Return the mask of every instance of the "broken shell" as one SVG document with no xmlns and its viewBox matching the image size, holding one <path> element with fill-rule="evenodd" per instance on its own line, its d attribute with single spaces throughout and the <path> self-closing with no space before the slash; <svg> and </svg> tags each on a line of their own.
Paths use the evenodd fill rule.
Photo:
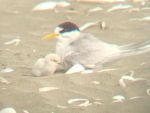
<svg viewBox="0 0 150 113">
<path fill-rule="evenodd" d="M 130 12 L 139 12 L 140 10 L 140 8 L 134 8 L 130 9 Z"/>
<path fill-rule="evenodd" d="M 21 40 L 18 38 L 11 40 L 4 43 L 6 45 L 15 43 L 15 45 L 18 45 Z"/>
<path fill-rule="evenodd" d="M 0 71 L 2 73 L 6 73 L 14 71 L 12 68 L 5 68 Z"/>
<path fill-rule="evenodd" d="M 133 77 L 134 73 L 134 71 L 131 71 L 122 76 L 120 80 L 119 81 L 120 86 L 125 87 L 126 87 L 126 83 L 125 85 L 124 80 L 130 80 L 131 82 L 144 81 L 149 81 L 150 82 L 148 79 L 142 78 L 135 78 Z"/>
<path fill-rule="evenodd" d="M 78 105 L 78 106 L 82 106 L 83 107 L 84 106 L 85 107 L 92 104 L 89 103 L 89 100 L 80 98 L 75 98 L 77 99 L 72 99 L 68 100 L 68 104 L 72 104 L 73 102 L 84 101 L 85 101 L 85 102 Z"/>
<path fill-rule="evenodd" d="M 18 45 L 21 40 L 17 38 L 17 39 L 12 40 L 15 42 L 15 45 Z"/>
<path fill-rule="evenodd" d="M 150 16 L 145 16 L 147 17 L 143 17 L 140 21 L 150 21 Z"/>
<path fill-rule="evenodd" d="M 85 24 L 81 27 L 79 29 L 82 31 L 87 28 L 93 26 L 97 25 L 100 21 L 96 21 L 98 22 L 89 22 Z"/>
<path fill-rule="evenodd" d="M 9 45 L 7 44 L 11 44 L 15 43 L 11 40 L 12 41 L 8 41 L 3 44 Z"/>
<path fill-rule="evenodd" d="M 134 77 L 132 76 L 127 75 L 123 75 L 122 77 L 123 81 L 124 79 L 128 80 L 135 81 Z"/>
<path fill-rule="evenodd" d="M 33 50 L 33 52 L 36 52 L 36 50 Z"/>
<path fill-rule="evenodd" d="M 44 92 L 51 91 L 59 89 L 60 88 L 52 87 L 44 87 L 39 89 L 40 92 Z"/>
<path fill-rule="evenodd" d="M 139 12 L 140 10 L 140 8 L 133 8 L 129 9 L 124 11 L 125 12 Z"/>
<path fill-rule="evenodd" d="M 110 103 L 119 103 L 124 101 L 122 100 L 115 100 Z"/>
<path fill-rule="evenodd" d="M 116 70 L 117 69 L 106 69 L 98 71 L 99 72 L 104 72 Z"/>
<path fill-rule="evenodd" d="M 72 104 L 73 102 L 82 101 L 87 101 L 87 99 L 75 98 L 76 99 L 72 99 L 68 100 L 68 104 Z"/>
<path fill-rule="evenodd" d="M 68 108 L 65 106 L 57 105 L 57 108 L 64 109 Z"/>
<path fill-rule="evenodd" d="M 120 4 L 116 5 L 106 11 L 109 12 L 114 11 L 122 9 L 128 9 L 134 7 L 130 5 L 125 5 Z"/>
<path fill-rule="evenodd" d="M 57 3 L 57 6 L 60 7 L 66 7 L 70 6 L 70 3 L 66 1 L 61 1 Z"/>
<path fill-rule="evenodd" d="M 57 2 L 53 1 L 46 1 L 48 2 L 43 2 L 35 6 L 32 10 L 33 11 L 40 11 L 47 10 L 51 10 L 55 8 L 57 4 Z"/>
<path fill-rule="evenodd" d="M 23 110 L 24 113 L 30 113 L 26 110 Z"/>
<path fill-rule="evenodd" d="M 126 85 L 123 80 L 124 79 L 120 79 L 119 82 L 120 86 L 125 87 L 126 87 Z"/>
<path fill-rule="evenodd" d="M 147 89 L 147 93 L 150 97 L 150 89 Z"/>
<path fill-rule="evenodd" d="M 92 13 L 90 12 L 97 12 L 103 10 L 101 7 L 95 7 L 97 8 L 93 8 L 88 11 L 88 12 Z"/>
<path fill-rule="evenodd" d="M 100 82 L 96 81 L 92 81 L 91 84 L 96 85 L 100 84 Z"/>
<path fill-rule="evenodd" d="M 145 7 L 141 8 L 142 11 L 146 10 L 150 10 L 150 7 Z"/>
<path fill-rule="evenodd" d="M 84 70 L 86 71 L 82 71 L 81 74 L 88 74 L 93 73 L 93 70 Z"/>
<path fill-rule="evenodd" d="M 100 26 L 103 31 L 106 27 L 106 25 L 105 21 L 102 21 L 100 25 Z"/>
<path fill-rule="evenodd" d="M 93 104 L 89 103 L 89 100 L 87 100 L 87 101 L 77 106 L 84 107 L 86 107 Z"/>
<path fill-rule="evenodd" d="M 119 100 L 125 100 L 125 97 L 121 95 L 117 95 L 111 98 Z"/>
<path fill-rule="evenodd" d="M 80 64 L 76 64 L 68 70 L 65 74 L 71 74 L 83 71 L 85 70 L 83 66 Z"/>
<path fill-rule="evenodd" d="M 136 97 L 131 97 L 130 100 L 136 100 L 134 99 L 144 98 L 141 96 L 134 96 Z"/>
<path fill-rule="evenodd" d="M 134 71 L 132 70 L 128 72 L 124 75 L 128 75 L 133 77 L 134 75 Z"/>
<path fill-rule="evenodd" d="M 10 107 L 6 108 L 5 108 L 0 111 L 0 113 L 16 113 L 15 109 L 14 109 Z"/>
<path fill-rule="evenodd" d="M 9 82 L 4 78 L 0 76 L 0 82 L 5 83 L 3 84 L 8 84 Z"/>
<path fill-rule="evenodd" d="M 144 65 L 148 63 L 149 62 L 143 62 L 139 65 Z"/>
<path fill-rule="evenodd" d="M 148 79 L 144 78 L 135 78 L 134 82 L 135 80 L 135 82 L 140 81 L 149 81 L 150 82 Z"/>
<path fill-rule="evenodd" d="M 94 102 L 95 105 L 102 105 L 102 103 L 98 102 Z"/>
</svg>

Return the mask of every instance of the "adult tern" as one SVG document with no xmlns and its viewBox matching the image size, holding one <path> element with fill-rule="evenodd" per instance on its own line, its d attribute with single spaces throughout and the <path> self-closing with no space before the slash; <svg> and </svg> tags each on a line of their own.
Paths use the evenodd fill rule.
<svg viewBox="0 0 150 113">
<path fill-rule="evenodd" d="M 76 64 L 80 64 L 86 68 L 90 68 L 95 67 L 95 65 L 101 64 L 125 57 L 125 56 L 129 56 L 134 54 L 141 53 L 148 51 L 150 48 L 150 41 L 146 42 L 137 43 L 133 44 L 123 45 L 120 46 L 115 44 L 110 44 L 102 41 L 97 38 L 91 34 L 89 33 L 85 33 L 81 32 L 77 25 L 71 22 L 65 22 L 60 24 L 55 28 L 55 32 L 42 38 L 43 39 L 53 38 L 56 37 L 57 39 L 56 49 L 56 53 L 60 58 L 62 63 L 67 69 L 71 67 Z"/>
</svg>

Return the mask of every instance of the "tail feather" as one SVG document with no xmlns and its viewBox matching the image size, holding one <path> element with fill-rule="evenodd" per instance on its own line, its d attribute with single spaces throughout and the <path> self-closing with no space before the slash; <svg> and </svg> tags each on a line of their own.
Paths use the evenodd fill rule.
<svg viewBox="0 0 150 113">
<path fill-rule="evenodd" d="M 142 42 L 128 45 L 120 46 L 119 48 L 122 54 L 123 53 L 131 54 L 134 53 L 132 54 L 136 53 L 134 54 L 138 53 L 136 54 L 140 53 L 144 53 L 150 51 L 150 41 L 145 41 L 147 42 Z"/>
</svg>

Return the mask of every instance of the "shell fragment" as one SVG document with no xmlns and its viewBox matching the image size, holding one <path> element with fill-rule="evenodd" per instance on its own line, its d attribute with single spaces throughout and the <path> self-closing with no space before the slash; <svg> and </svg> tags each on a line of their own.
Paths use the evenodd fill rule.
<svg viewBox="0 0 150 113">
<path fill-rule="evenodd" d="M 57 6 L 60 7 L 66 7 L 70 6 L 70 3 L 66 1 L 61 1 L 57 3 Z"/>
<path fill-rule="evenodd" d="M 147 17 L 143 17 L 140 21 L 150 21 L 150 16 L 145 16 Z"/>
<path fill-rule="evenodd" d="M 85 70 L 83 66 L 80 64 L 76 64 L 68 70 L 65 74 L 71 74 L 83 71 Z"/>
<path fill-rule="evenodd" d="M 68 108 L 65 106 L 57 105 L 57 108 L 64 109 Z"/>
<path fill-rule="evenodd" d="M 122 100 L 115 100 L 110 103 L 119 103 L 124 101 Z"/>
<path fill-rule="evenodd" d="M 93 70 L 84 70 L 86 71 L 82 71 L 81 74 L 88 74 L 93 73 Z"/>
<path fill-rule="evenodd" d="M 116 5 L 106 11 L 109 12 L 114 11 L 122 9 L 128 9 L 134 7 L 130 5 L 125 5 L 120 4 Z"/>
<path fill-rule="evenodd" d="M 106 25 L 105 21 L 102 21 L 100 25 L 101 29 L 104 30 L 106 29 Z"/>
<path fill-rule="evenodd" d="M 89 10 L 90 13 L 95 12 L 97 12 L 103 10 L 101 7 L 95 7 L 97 8 L 93 8 Z"/>
<path fill-rule="evenodd" d="M 96 85 L 100 84 L 100 82 L 96 81 L 92 81 L 91 84 Z"/>
<path fill-rule="evenodd" d="M 32 10 L 33 11 L 37 11 L 50 10 L 54 9 L 57 5 L 57 2 L 53 1 L 46 1 L 48 2 L 43 2 L 35 6 Z"/>
<path fill-rule="evenodd" d="M 8 84 L 9 82 L 4 78 L 0 76 L 0 82 L 5 83 L 3 84 Z"/>
<path fill-rule="evenodd" d="M 97 25 L 99 25 L 97 24 L 101 22 L 99 21 L 95 21 L 97 22 L 89 22 L 85 24 L 81 27 L 79 29 L 82 31 L 88 28 L 89 27 Z"/>
<path fill-rule="evenodd" d="M 126 85 L 123 80 L 124 79 L 120 79 L 119 82 L 120 86 L 125 87 L 126 87 Z"/>
<path fill-rule="evenodd" d="M 104 72 L 116 70 L 117 69 L 106 69 L 98 71 L 100 74 L 100 72 Z"/>
<path fill-rule="evenodd" d="M 147 89 L 147 93 L 150 97 L 150 89 Z"/>
<path fill-rule="evenodd" d="M 5 68 L 1 70 L 0 73 L 5 73 L 11 72 L 15 71 L 11 68 Z"/>
<path fill-rule="evenodd" d="M 121 95 L 117 95 L 111 98 L 119 100 L 125 100 L 125 97 Z"/>
<path fill-rule="evenodd" d="M 142 12 L 144 10 L 150 10 L 150 7 L 145 7 L 141 8 Z"/>
<path fill-rule="evenodd" d="M 94 102 L 95 105 L 102 105 L 102 103 L 98 102 Z"/>
<path fill-rule="evenodd" d="M 12 44 L 15 43 L 15 45 L 18 45 L 21 40 L 18 38 L 11 40 L 4 43 L 6 45 Z"/>
<path fill-rule="evenodd" d="M 129 71 L 129 72 L 122 76 L 120 80 L 119 81 L 120 86 L 125 87 L 126 87 L 126 83 L 125 85 L 124 80 L 127 80 L 132 82 L 145 81 L 149 81 L 150 82 L 148 79 L 142 78 L 135 78 L 133 77 L 134 73 L 134 71 Z"/>
<path fill-rule="evenodd" d="M 33 11 L 40 11 L 49 10 L 53 10 L 57 7 L 66 7 L 70 6 L 70 3 L 66 1 L 62 1 L 58 2 L 54 1 L 45 1 L 47 2 L 43 2 L 35 6 L 32 10 Z"/>
<path fill-rule="evenodd" d="M 46 92 L 56 90 L 60 88 L 52 87 L 42 87 L 44 88 L 40 88 L 39 91 L 42 92 Z"/>
<path fill-rule="evenodd" d="M 8 107 L 3 109 L 0 111 L 0 113 L 16 113 L 15 109 L 11 108 L 12 107 Z"/>
<path fill-rule="evenodd" d="M 116 99 L 111 102 L 112 103 L 119 103 L 124 101 L 125 99 L 126 98 L 122 95 L 117 95 L 113 97 L 112 98 L 112 99 Z"/>
<path fill-rule="evenodd" d="M 24 113 L 30 113 L 26 110 L 23 110 Z"/>
<path fill-rule="evenodd" d="M 144 98 L 141 96 L 134 96 L 136 97 L 131 97 L 130 100 L 136 100 L 134 99 Z"/>
<path fill-rule="evenodd" d="M 89 100 L 80 98 L 74 98 L 76 99 L 72 99 L 68 100 L 68 104 L 71 104 L 75 102 L 81 101 L 85 101 L 85 102 L 78 105 L 78 106 L 83 107 L 85 107 L 92 104 L 88 102 L 90 101 Z"/>
</svg>

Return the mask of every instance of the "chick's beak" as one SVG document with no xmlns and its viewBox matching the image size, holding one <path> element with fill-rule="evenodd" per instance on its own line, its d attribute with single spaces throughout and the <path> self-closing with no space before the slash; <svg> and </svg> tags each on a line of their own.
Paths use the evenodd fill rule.
<svg viewBox="0 0 150 113">
<path fill-rule="evenodd" d="M 59 65 L 61 65 L 61 62 L 58 62 Z"/>
<path fill-rule="evenodd" d="M 42 40 L 45 39 L 55 38 L 55 37 L 59 35 L 60 34 L 52 33 L 42 38 Z"/>
</svg>

